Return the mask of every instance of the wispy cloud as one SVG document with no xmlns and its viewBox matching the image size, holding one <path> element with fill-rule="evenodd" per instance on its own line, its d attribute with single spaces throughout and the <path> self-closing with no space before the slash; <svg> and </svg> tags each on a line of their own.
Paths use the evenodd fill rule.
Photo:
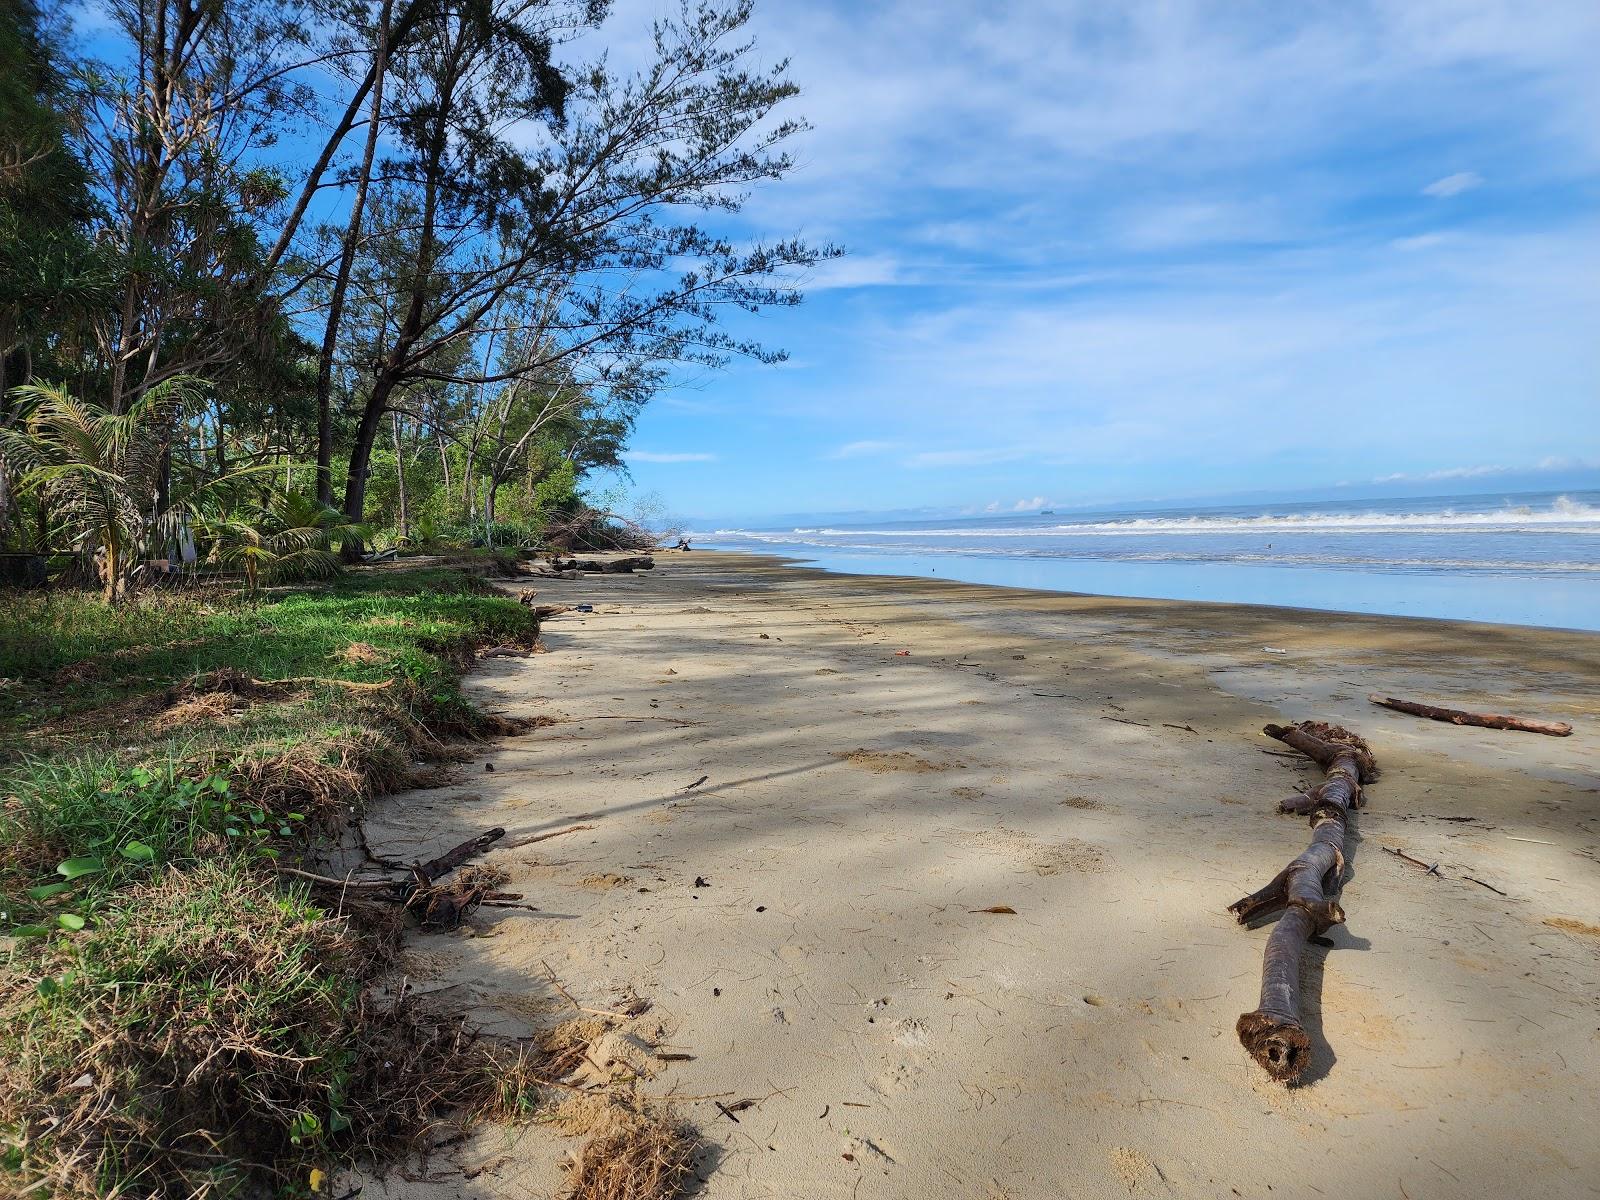
<svg viewBox="0 0 1600 1200">
<path fill-rule="evenodd" d="M 1458 466 L 1418 472 L 1405 472 L 1382 475 L 1371 481 L 1376 484 L 1403 482 L 1441 482 L 1453 480 L 1470 480 L 1512 475 L 1535 475 L 1584 472 L 1600 470 L 1600 460 L 1552 456 L 1543 459 L 1531 466 L 1514 466 L 1499 464 Z"/>
<path fill-rule="evenodd" d="M 806 293 L 816 293 L 829 290 L 901 285 L 912 281 L 903 265 L 896 257 L 886 254 L 856 254 L 823 262 L 808 272 L 798 283 Z"/>
<path fill-rule="evenodd" d="M 790 58 L 803 91 L 794 108 L 811 120 L 792 179 L 755 190 L 739 231 L 842 241 L 853 256 L 815 272 L 807 306 L 742 326 L 793 351 L 787 371 L 738 370 L 704 386 L 725 420 L 653 405 L 642 428 L 661 445 L 691 444 L 722 452 L 719 469 L 678 473 L 684 503 L 736 511 L 756 489 L 794 507 L 969 506 L 1003 495 L 1077 499 L 1326 483 L 1345 475 L 1425 472 L 1441 463 L 1534 462 L 1549 454 L 1600 455 L 1600 425 L 1591 420 L 1600 353 L 1591 333 L 1600 314 L 1600 228 L 1589 201 L 1600 182 L 1600 5 L 1583 0 L 1375 0 L 1349 5 L 1243 5 L 1223 0 L 1018 0 L 977 14 L 956 0 L 884 0 L 878 4 L 759 2 L 754 23 L 765 55 Z M 1326 413 L 1359 438 L 1361 464 L 1333 465 L 1323 447 Z M 617 13 L 669 7 L 675 0 L 618 0 Z"/>
<path fill-rule="evenodd" d="M 1021 513 L 1039 511 L 1051 503 L 1042 496 L 1037 496 L 1030 499 L 1020 499 L 1009 505 L 1002 501 L 993 501 L 984 507 L 984 511 L 990 513 L 1007 512 Z"/>
<path fill-rule="evenodd" d="M 1422 188 L 1423 195 L 1439 198 L 1450 198 L 1480 187 L 1484 182 L 1483 177 L 1474 171 L 1466 171 L 1445 176 Z"/>
<path fill-rule="evenodd" d="M 896 451 L 900 446 L 898 442 L 879 440 L 858 440 L 838 446 L 827 454 L 826 458 L 838 460 L 881 456 Z"/>
<path fill-rule="evenodd" d="M 710 462 L 718 460 L 717 454 L 706 452 L 657 452 L 637 450 L 628 450 L 625 455 L 628 460 L 637 462 L 661 464 Z"/>
</svg>

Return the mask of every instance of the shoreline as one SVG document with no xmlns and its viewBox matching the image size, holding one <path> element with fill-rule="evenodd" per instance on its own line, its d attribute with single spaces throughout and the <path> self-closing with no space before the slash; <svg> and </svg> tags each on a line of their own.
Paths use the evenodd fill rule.
<svg viewBox="0 0 1600 1200">
<path fill-rule="evenodd" d="M 406 971 L 422 990 L 457 988 L 493 1031 L 526 1035 L 572 1016 L 572 1003 L 613 1011 L 635 996 L 650 1005 L 603 1044 L 643 1096 L 673 1097 L 707 1144 L 699 1166 L 705 1197 L 1097 1196 L 1303 1194 L 1308 1161 L 1326 1191 L 1449 1197 L 1537 1189 L 1550 1196 L 1585 1195 L 1600 1166 L 1582 1115 L 1600 1080 L 1595 911 L 1599 910 L 1600 636 L 1551 630 L 1046 593 L 942 581 L 834 574 L 740 553 L 659 554 L 655 572 L 538 584 L 540 599 L 595 607 L 548 621 L 543 656 L 486 661 L 468 685 L 480 704 L 554 723 L 491 747 L 459 783 L 376 802 L 367 833 L 377 852 L 407 857 L 499 824 L 515 838 L 587 823 L 593 830 L 489 858 L 540 913 L 478 913 L 464 932 L 412 938 Z M 1367 737 L 1385 770 L 1357 822 L 1345 910 L 1306 979 L 1317 1064 L 1311 1084 L 1287 1090 L 1265 1079 L 1232 1036 L 1235 1017 L 1254 1006 L 1266 929 L 1239 929 L 1224 910 L 1304 847 L 1305 825 L 1271 810 L 1309 770 L 1259 735 L 1265 720 L 1339 721 Z M 482 1199 L 558 1192 L 567 1139 L 535 1129 L 482 1132 L 458 1153 L 463 1173 L 435 1183 L 384 1182 L 393 1197 Z M 1368 706 L 1368 689 L 1572 720 L 1571 739 L 1460 728 Z M 1437 877 L 1375 849 L 1373 843 L 1440 865 Z"/>
<path fill-rule="evenodd" d="M 1176 561 L 1144 561 L 1016 555 L 910 552 L 901 554 L 827 548 L 807 550 L 710 546 L 704 551 L 779 560 L 826 573 L 932 581 L 944 580 L 1054 594 L 1160 600 L 1173 603 L 1224 604 L 1422 620 L 1439 620 L 1600 633 L 1600 579 L 1585 575 L 1519 576 L 1490 571 L 1462 574 L 1436 572 L 1345 570 L 1303 565 Z M 1088 576 L 1089 587 L 1055 587 L 1043 579 L 1053 574 Z M 1331 608 L 1311 601 L 1323 593 L 1338 595 L 1344 604 L 1367 601 L 1362 607 Z M 1548 613 L 1535 613 L 1524 597 L 1538 593 Z M 1395 605 L 1439 608 L 1438 613 L 1393 611 Z M 1239 591 L 1260 593 L 1265 599 L 1238 599 Z"/>
<path fill-rule="evenodd" d="M 982 588 L 1040 598 L 1061 597 L 1077 600 L 1171 606 L 1180 609 L 1196 606 L 1206 608 L 1233 609 L 1264 614 L 1293 614 L 1312 620 L 1347 618 L 1364 621 L 1416 623 L 1420 626 L 1442 624 L 1458 627 L 1573 635 L 1600 640 L 1600 630 L 1568 627 L 1353 610 L 1317 608 L 1246 601 L 1135 596 L 1087 591 L 1062 590 L 1022 585 L 931 576 L 854 571 L 826 567 L 797 555 L 730 548 L 693 549 L 692 554 L 723 555 L 765 566 L 775 565 L 821 577 L 843 577 L 858 580 L 885 580 L 901 584 Z"/>
</svg>

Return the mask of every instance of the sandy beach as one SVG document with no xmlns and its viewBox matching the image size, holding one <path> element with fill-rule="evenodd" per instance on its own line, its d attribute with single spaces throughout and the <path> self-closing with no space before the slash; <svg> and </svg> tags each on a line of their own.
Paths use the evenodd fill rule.
<svg viewBox="0 0 1600 1200">
<path fill-rule="evenodd" d="M 596 1066 L 677 1103 L 705 1140 L 699 1194 L 714 1198 L 1378 1197 L 1585 1196 L 1600 1193 L 1595 1107 L 1600 1072 L 1600 635 L 1534 629 L 1064 595 L 806 571 L 771 559 L 699 552 L 660 555 L 653 573 L 538 582 L 539 602 L 594 605 L 547 621 L 542 655 L 485 660 L 469 688 L 485 707 L 552 723 L 484 748 L 451 785 L 378 801 L 368 831 L 377 852 L 409 858 L 501 824 L 513 839 L 583 824 L 593 828 L 488 856 L 539 912 L 480 910 L 460 932 L 412 938 L 407 983 L 466 1001 L 487 1029 L 523 1035 L 592 1010 L 645 1011 L 621 1023 L 597 1019 Z M 1317 1062 L 1303 1086 L 1272 1083 L 1237 1044 L 1234 1020 L 1255 1005 L 1267 930 L 1236 927 L 1226 905 L 1263 884 L 1306 845 L 1306 824 L 1275 805 L 1317 770 L 1260 734 L 1262 723 L 1313 718 L 1344 724 L 1369 739 L 1383 769 L 1358 820 L 1341 926 L 1311 950 L 1306 985 Z M 482 1198 L 558 1196 L 572 1138 L 538 1125 L 482 1131 L 447 1158 L 369 1186 L 369 1196 Z M 1368 691 L 1572 722 L 1570 739 L 1457 727 L 1370 706 Z"/>
</svg>

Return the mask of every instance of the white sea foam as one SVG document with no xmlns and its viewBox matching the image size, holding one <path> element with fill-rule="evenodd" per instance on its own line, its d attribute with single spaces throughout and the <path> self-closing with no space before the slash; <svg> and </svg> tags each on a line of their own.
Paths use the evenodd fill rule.
<svg viewBox="0 0 1600 1200">
<path fill-rule="evenodd" d="M 719 529 L 711 536 L 743 538 L 770 543 L 816 538 L 858 539 L 867 537 L 912 540 L 928 538 L 1012 539 L 1242 533 L 1415 533 L 1514 532 L 1525 531 L 1578 534 L 1600 534 L 1600 507 L 1560 497 L 1544 510 L 1523 506 L 1486 511 L 1265 513 L 1257 516 L 1201 515 L 1182 517 L 1141 517 L 1074 523 L 928 528 L 875 529 L 819 527 L 797 527 L 787 531 L 736 529 Z"/>
</svg>

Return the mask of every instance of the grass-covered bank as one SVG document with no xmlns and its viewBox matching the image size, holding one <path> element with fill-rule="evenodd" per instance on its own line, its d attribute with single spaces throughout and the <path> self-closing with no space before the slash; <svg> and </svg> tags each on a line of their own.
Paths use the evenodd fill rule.
<svg viewBox="0 0 1600 1200">
<path fill-rule="evenodd" d="M 538 622 L 529 610 L 457 571 L 392 571 L 349 574 L 326 585 L 244 600 L 221 592 L 150 596 L 114 610 L 76 593 L 0 597 L 0 1022 L 0 1191 L 62 1196 L 292 1194 L 315 1191 L 339 1162 L 410 1146 L 450 1112 L 504 1101 L 506 1058 L 475 1042 L 457 1018 L 378 1003 L 368 989 L 394 949 L 398 922 L 386 912 L 332 912 L 297 886 L 284 886 L 273 867 L 315 849 L 369 796 L 415 781 L 449 753 L 445 742 L 500 727 L 465 701 L 457 683 L 476 646 L 534 640 Z"/>
</svg>

